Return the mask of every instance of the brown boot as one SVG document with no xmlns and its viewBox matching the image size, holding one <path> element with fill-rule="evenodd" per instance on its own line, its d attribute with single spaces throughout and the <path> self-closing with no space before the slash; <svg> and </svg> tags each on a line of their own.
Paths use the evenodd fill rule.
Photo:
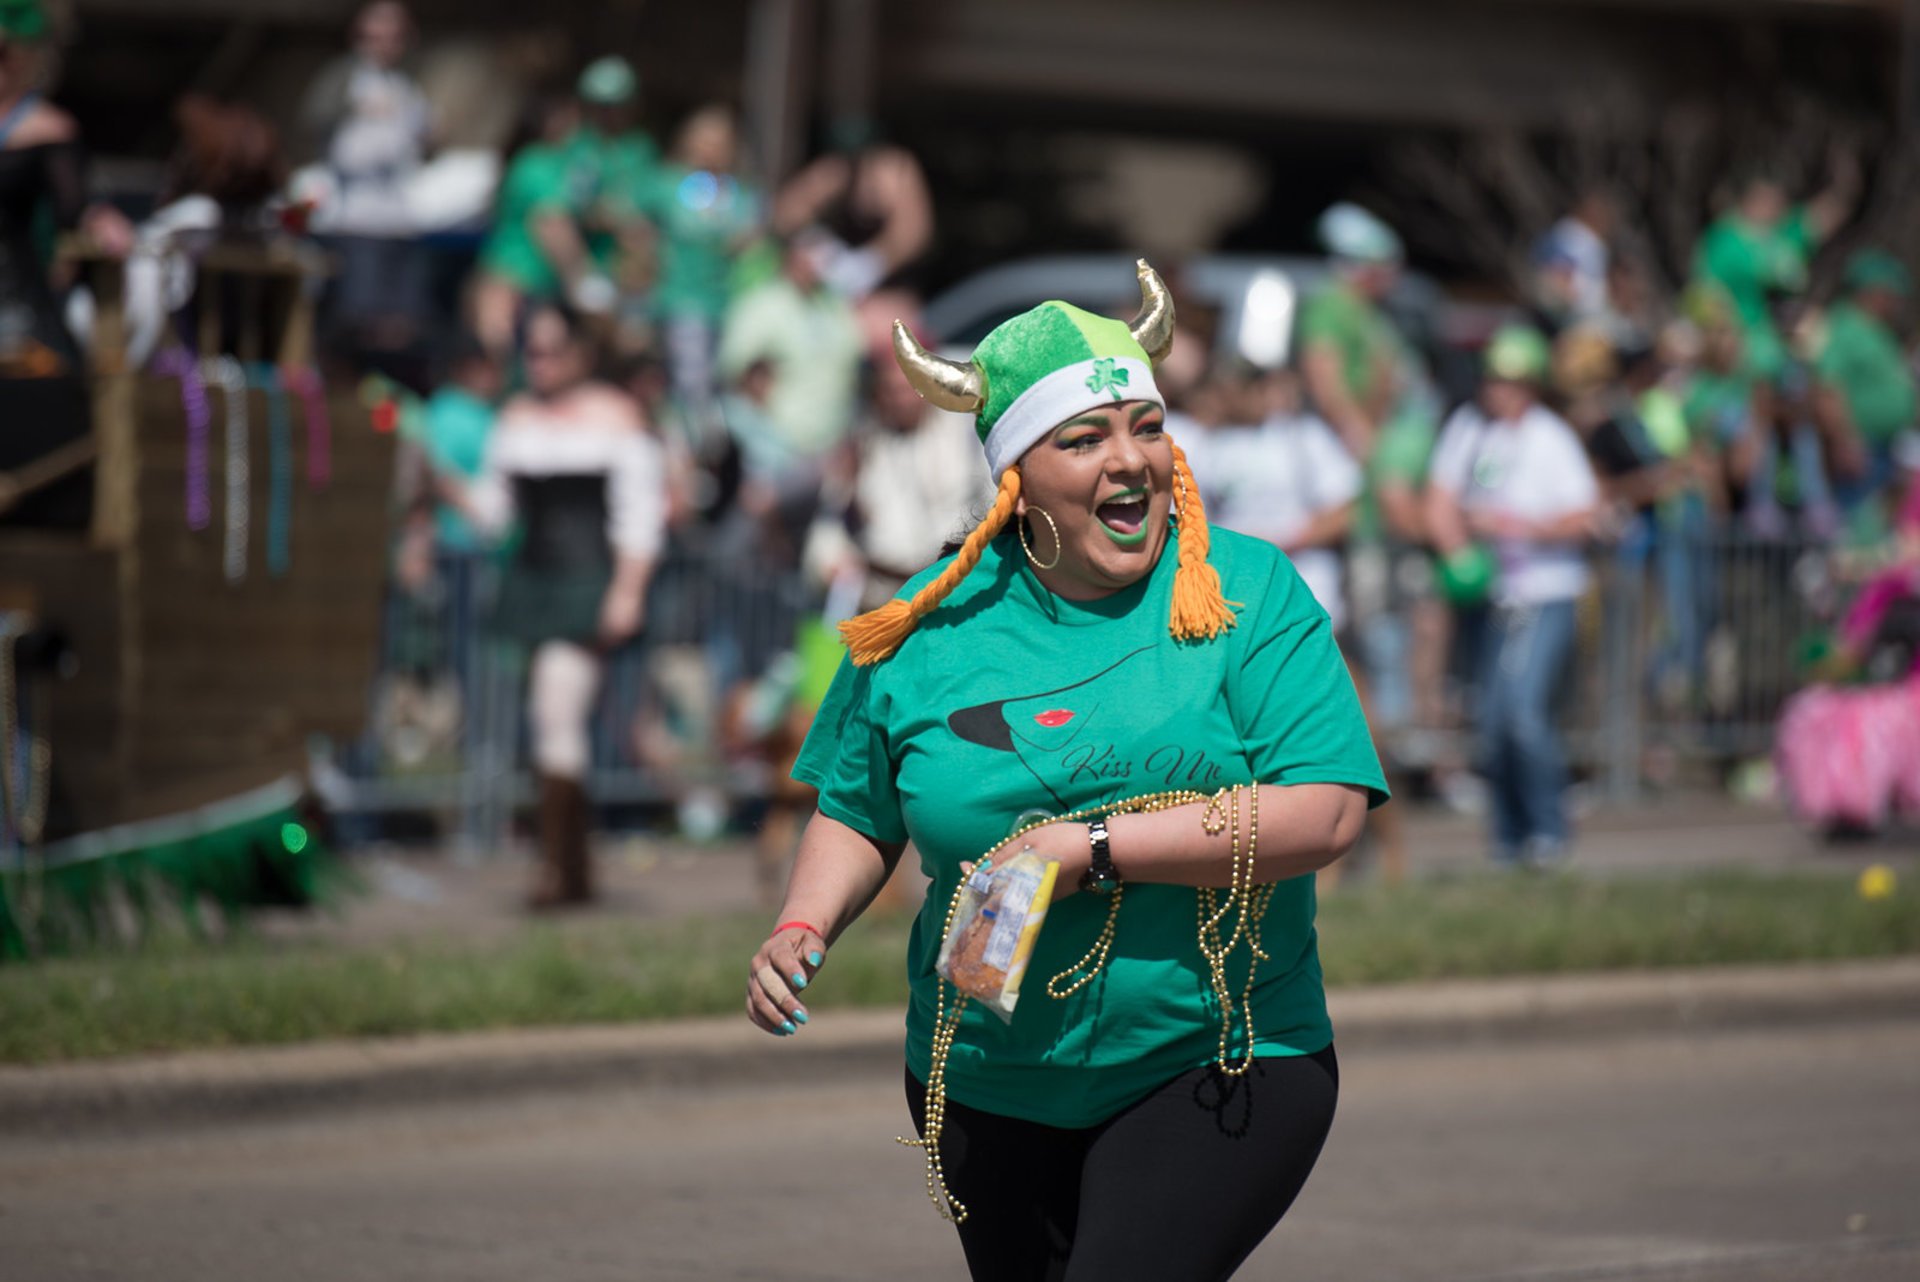
<svg viewBox="0 0 1920 1282">
<path fill-rule="evenodd" d="M 580 782 L 552 776 L 540 776 L 539 869 L 528 902 L 530 908 L 545 909 L 589 903 L 593 896 L 590 856 L 588 848 L 588 804 Z"/>
</svg>

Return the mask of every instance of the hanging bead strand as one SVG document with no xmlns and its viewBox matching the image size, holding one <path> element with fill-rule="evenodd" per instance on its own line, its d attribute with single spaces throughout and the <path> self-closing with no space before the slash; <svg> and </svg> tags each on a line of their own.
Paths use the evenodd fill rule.
<svg viewBox="0 0 1920 1282">
<path fill-rule="evenodd" d="M 184 495 L 186 522 L 189 529 L 197 532 L 206 529 L 212 519 L 208 472 L 208 440 L 211 417 L 204 384 L 195 360 L 185 348 L 173 346 L 155 359 L 155 369 L 163 375 L 178 378 L 186 430 L 184 477 Z"/>
<path fill-rule="evenodd" d="M 264 392 L 267 409 L 269 460 L 269 484 L 266 532 L 266 562 L 269 574 L 275 577 L 284 577 L 290 565 L 290 525 L 293 494 L 293 466 L 290 415 L 287 391 L 274 366 L 263 362 L 250 366 L 249 381 Z"/>
<path fill-rule="evenodd" d="M 225 464 L 226 512 L 223 548 L 223 570 L 228 583 L 238 583 L 246 577 L 250 514 L 250 475 L 246 379 L 244 370 L 235 358 L 222 355 L 208 361 L 203 372 L 204 381 L 221 387 L 225 402 Z"/>
<path fill-rule="evenodd" d="M 326 488 L 331 478 L 331 427 L 324 382 L 317 369 L 310 366 L 289 366 L 282 373 L 283 383 L 301 399 L 307 427 L 307 477 L 310 490 Z"/>
</svg>

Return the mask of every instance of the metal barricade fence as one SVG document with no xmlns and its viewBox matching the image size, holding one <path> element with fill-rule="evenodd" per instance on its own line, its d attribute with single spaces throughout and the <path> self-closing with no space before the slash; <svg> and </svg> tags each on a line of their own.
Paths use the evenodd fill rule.
<svg viewBox="0 0 1920 1282">
<path fill-rule="evenodd" d="M 1834 554 L 1823 545 L 1717 532 L 1663 534 L 1644 547 L 1625 545 L 1598 557 L 1598 652 L 1591 659 L 1603 676 L 1601 704 L 1587 717 L 1588 764 L 1605 775 L 1609 794 L 1623 798 L 1637 791 L 1641 761 L 1646 751 L 1658 749 L 1680 760 L 1724 761 L 1768 753 L 1782 705 L 1803 683 L 1809 648 L 1827 629 L 1845 593 L 1833 577 Z"/>
<path fill-rule="evenodd" d="M 1661 532 L 1655 536 L 1593 551 L 1591 587 L 1579 603 L 1574 652 L 1563 681 L 1557 709 L 1571 764 L 1595 783 L 1610 801 L 1628 801 L 1639 794 L 1650 755 L 1657 752 L 1675 763 L 1718 763 L 1768 753 L 1781 707 L 1801 684 L 1807 644 L 1825 625 L 1825 611 L 1832 602 L 1829 550 L 1807 542 L 1758 540 L 1731 532 Z M 1392 727 L 1382 736 L 1390 752 L 1409 740 L 1422 744 L 1411 756 L 1424 761 L 1442 757 L 1469 764 L 1474 755 L 1469 713 L 1448 725 Z"/>
<path fill-rule="evenodd" d="M 1800 683 L 1801 658 L 1808 636 L 1820 627 L 1829 555 L 1818 546 L 1707 532 L 1603 549 L 1592 555 L 1593 586 L 1581 603 L 1578 632 L 1560 710 L 1571 762 L 1617 801 L 1637 794 L 1647 753 L 1657 749 L 1683 761 L 1725 760 L 1768 752 L 1780 708 Z M 360 742 L 317 751 L 323 793 L 349 840 L 374 833 L 383 816 L 404 813 L 438 815 L 438 830 L 480 850 L 498 844 L 533 787 L 525 762 L 524 653 L 494 637 L 488 623 L 498 575 L 495 563 L 483 557 L 442 555 L 432 581 L 420 589 L 390 591 L 380 676 L 372 693 L 369 731 Z M 727 762 L 722 746 L 727 698 L 793 644 L 794 629 L 810 601 L 797 575 L 715 552 L 680 548 L 670 554 L 653 585 L 643 637 L 610 660 L 593 728 L 592 795 L 602 804 L 657 803 L 703 787 L 736 799 L 764 791 L 767 781 L 750 761 Z M 1461 763 L 1472 759 L 1470 729 L 1457 724 L 1380 726 L 1382 743 L 1394 755 L 1432 759 L 1436 742 Z"/>
<path fill-rule="evenodd" d="M 441 553 L 429 581 L 416 587 L 389 586 L 379 676 L 370 694 L 367 732 L 355 744 L 314 744 L 315 780 L 347 843 L 376 837 L 402 814 L 427 818 L 437 833 L 473 850 L 497 846 L 509 830 L 514 809 L 530 801 L 535 788 L 527 766 L 525 692 L 528 652 L 496 635 L 492 618 L 501 567 L 486 555 Z M 808 600 L 796 574 L 711 552 L 674 548 L 664 560 L 650 592 L 642 637 L 608 657 L 592 729 L 592 762 L 586 786 L 599 804 L 669 802 L 690 788 L 720 789 L 735 797 L 765 788 L 750 763 L 727 763 L 723 745 L 728 696 L 789 647 Z"/>
</svg>

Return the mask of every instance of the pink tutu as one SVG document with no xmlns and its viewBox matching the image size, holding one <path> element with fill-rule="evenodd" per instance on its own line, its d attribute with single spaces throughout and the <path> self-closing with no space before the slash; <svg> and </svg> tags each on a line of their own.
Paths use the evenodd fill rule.
<svg viewBox="0 0 1920 1282">
<path fill-rule="evenodd" d="M 1824 827 L 1857 827 L 1878 831 L 1894 813 L 1920 817 L 1920 673 L 1895 684 L 1861 688 L 1812 687 L 1792 697 L 1785 708 L 1776 737 L 1776 767 L 1789 804 L 1801 821 Z"/>
</svg>

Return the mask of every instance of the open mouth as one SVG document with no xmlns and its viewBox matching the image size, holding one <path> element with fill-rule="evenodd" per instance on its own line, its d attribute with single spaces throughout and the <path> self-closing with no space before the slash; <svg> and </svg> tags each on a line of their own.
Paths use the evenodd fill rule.
<svg viewBox="0 0 1920 1282">
<path fill-rule="evenodd" d="M 1096 510 L 1096 516 L 1110 536 L 1122 543 L 1136 542 L 1145 535 L 1148 501 L 1145 490 L 1129 490 L 1116 495 L 1099 505 Z"/>
</svg>

